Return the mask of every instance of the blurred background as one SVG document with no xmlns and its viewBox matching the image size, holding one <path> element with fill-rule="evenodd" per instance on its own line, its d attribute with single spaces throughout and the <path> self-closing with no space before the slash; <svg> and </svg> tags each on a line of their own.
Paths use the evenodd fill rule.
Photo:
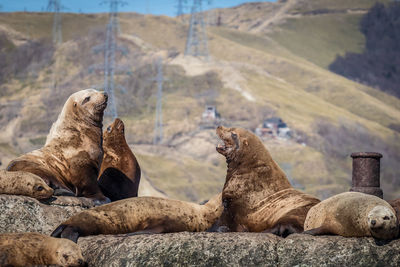
<svg viewBox="0 0 400 267">
<path fill-rule="evenodd" d="M 98 1 L 32 0 L 28 1 L 0 1 L 0 168 L 6 168 L 10 160 L 21 154 L 42 147 L 51 126 L 69 95 L 77 91 L 90 87 L 108 91 L 110 98 L 104 122 L 105 127 L 117 116 L 126 124 L 126 138 L 142 168 L 141 195 L 156 195 L 192 201 L 202 201 L 221 191 L 226 175 L 226 160 L 214 150 L 218 140 L 214 129 L 219 125 L 247 128 L 260 136 L 276 161 L 285 171 L 293 186 L 324 199 L 334 194 L 346 191 L 351 187 L 351 152 L 372 151 L 382 153 L 381 168 L 381 185 L 386 200 L 400 197 L 400 69 L 400 2 L 388 0 L 287 0 L 256 2 L 247 1 L 199 0 Z"/>
</svg>

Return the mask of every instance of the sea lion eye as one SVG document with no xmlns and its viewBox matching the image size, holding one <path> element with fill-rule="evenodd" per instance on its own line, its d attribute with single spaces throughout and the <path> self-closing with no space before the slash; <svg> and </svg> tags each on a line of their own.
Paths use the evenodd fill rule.
<svg viewBox="0 0 400 267">
<path fill-rule="evenodd" d="M 388 216 L 384 216 L 383 220 L 389 220 L 390 218 Z"/>
<path fill-rule="evenodd" d="M 65 254 L 63 254 L 64 259 L 67 261 L 68 261 L 69 256 Z"/>
<path fill-rule="evenodd" d="M 44 190 L 44 187 L 43 186 L 39 186 L 38 185 L 37 190 L 40 191 Z"/>
<path fill-rule="evenodd" d="M 234 132 L 232 132 L 231 135 L 233 139 L 237 139 L 237 134 Z"/>
<path fill-rule="evenodd" d="M 111 131 L 111 126 L 108 126 L 107 128 L 107 132 L 110 133 Z"/>
<path fill-rule="evenodd" d="M 88 102 L 89 100 L 90 102 L 90 96 L 86 97 L 82 102 L 82 105 Z"/>
</svg>

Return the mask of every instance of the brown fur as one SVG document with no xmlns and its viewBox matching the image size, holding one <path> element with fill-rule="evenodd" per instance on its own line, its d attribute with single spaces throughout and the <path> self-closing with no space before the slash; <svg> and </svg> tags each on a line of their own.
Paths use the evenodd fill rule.
<svg viewBox="0 0 400 267">
<path fill-rule="evenodd" d="M 292 188 L 284 173 L 272 158 L 260 139 L 245 129 L 237 128 L 226 128 L 221 126 L 217 128 L 217 134 L 224 143 L 224 145 L 217 145 L 217 151 L 226 157 L 228 167 L 225 184 L 223 188 L 222 197 L 224 207 L 224 211 L 219 222 L 220 225 L 228 226 L 231 231 L 244 231 L 259 232 L 286 225 L 297 232 L 302 231 L 305 218 L 309 208 L 320 202 L 315 197 L 305 194 Z"/>
<path fill-rule="evenodd" d="M 25 172 L 19 171 L 10 172 L 5 170 L 0 170 L 0 194 L 4 194 L 21 195 L 27 196 L 38 199 L 46 199 L 50 198 L 53 194 L 54 190 L 47 185 L 40 177 L 34 174 Z"/>
<path fill-rule="evenodd" d="M 52 236 L 59 237 L 63 237 L 75 240 L 80 236 L 104 234 L 117 234 L 132 233 L 144 230 L 153 231 L 158 233 L 187 231 L 194 232 L 205 231 L 215 222 L 222 212 L 221 198 L 221 194 L 217 194 L 210 201 L 203 205 L 176 200 L 152 197 L 141 197 L 125 199 L 84 211 L 70 218 L 59 226 L 52 234 Z"/>
<path fill-rule="evenodd" d="M 385 201 L 375 196 L 357 192 L 345 192 L 329 198 L 316 205 L 309 210 L 304 226 L 305 233 L 318 234 L 333 234 L 348 237 L 365 237 L 372 236 L 379 239 L 392 239 L 398 236 L 398 221 L 394 209 Z"/>
<path fill-rule="evenodd" d="M 101 201 L 107 200 L 101 192 L 97 183 L 97 178 L 103 154 L 101 145 L 102 141 L 102 126 L 103 112 L 106 106 L 108 96 L 93 89 L 88 89 L 77 92 L 71 95 L 66 102 L 57 120 L 53 125 L 48 136 L 44 147 L 21 156 L 9 163 L 7 170 L 12 171 L 24 171 L 36 174 L 46 181 L 46 183 L 55 189 L 61 188 L 71 190 L 77 196 L 82 196 Z"/>
<path fill-rule="evenodd" d="M 85 263 L 79 246 L 69 240 L 63 239 L 58 239 L 37 233 L 8 233 L 6 234 L 0 234 L 0 266 L 22 266 L 45 265 L 70 266 L 84 266 Z"/>
<path fill-rule="evenodd" d="M 396 212 L 397 219 L 398 218 L 400 218 L 400 198 L 397 199 L 389 201 L 388 202 L 393 208 Z"/>
<path fill-rule="evenodd" d="M 140 167 L 136 158 L 129 147 L 125 139 L 124 130 L 124 123 L 117 117 L 112 124 L 103 132 L 103 146 L 104 154 L 99 176 L 99 184 L 105 183 L 105 186 L 113 182 L 113 177 L 102 177 L 104 171 L 109 168 L 113 168 L 121 172 L 133 182 L 129 184 L 125 183 L 120 184 L 122 185 L 125 194 L 118 196 L 118 192 L 114 192 L 117 196 L 117 200 L 129 197 L 137 197 L 137 196 L 141 173 Z"/>
</svg>

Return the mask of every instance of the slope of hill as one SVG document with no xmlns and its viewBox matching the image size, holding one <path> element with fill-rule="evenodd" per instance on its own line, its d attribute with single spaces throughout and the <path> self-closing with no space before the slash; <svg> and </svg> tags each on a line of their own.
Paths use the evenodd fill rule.
<svg viewBox="0 0 400 267">
<path fill-rule="evenodd" d="M 125 121 L 127 138 L 139 160 L 145 175 L 150 183 L 169 197 L 195 201 L 206 200 L 221 189 L 225 178 L 226 165 L 222 157 L 215 152 L 216 137 L 213 130 L 203 130 L 198 126 L 205 104 L 215 104 L 224 119 L 224 125 L 245 127 L 253 130 L 266 118 L 273 115 L 281 117 L 294 131 L 294 138 L 289 141 L 271 139 L 265 141 L 273 156 L 286 172 L 294 184 L 308 192 L 324 197 L 349 189 L 351 178 L 351 160 L 349 156 L 354 151 L 377 151 L 384 154 L 382 169 L 382 184 L 387 198 L 393 198 L 400 193 L 400 183 L 394 179 L 400 174 L 397 167 L 400 157 L 400 134 L 393 130 L 393 125 L 400 125 L 400 100 L 375 89 L 346 79 L 325 69 L 336 55 L 349 51 L 359 51 L 364 46 L 364 39 L 356 26 L 363 13 L 374 1 L 358 1 L 310 0 L 306 6 L 299 0 L 289 0 L 276 3 L 252 3 L 220 11 L 223 26 L 211 26 L 208 33 L 211 58 L 208 62 L 183 56 L 187 27 L 180 19 L 125 13 L 120 16 L 121 34 L 118 39 L 119 43 L 130 49 L 128 57 L 118 56 L 118 63 L 130 67 L 129 75 L 116 75 L 116 81 L 127 89 L 116 91 L 120 117 Z M 16 155 L 41 146 L 51 125 L 68 95 L 78 90 L 102 83 L 101 73 L 89 72 L 90 66 L 102 62 L 102 55 L 93 53 L 91 47 L 104 41 L 105 15 L 66 14 L 66 23 L 83 23 L 79 30 L 66 29 L 63 44 L 55 49 L 52 59 L 38 69 L 34 63 L 23 76 L 10 75 L 0 86 L 0 110 L 8 116 L 0 119 L 0 159 L 3 164 Z M 0 15 L 0 31 L 17 47 L 26 35 L 18 22 L 32 19 L 32 34 L 24 43 L 31 44 L 30 38 L 50 38 L 50 27 L 43 20 L 49 14 L 29 13 L 1 14 Z M 158 57 L 164 58 L 164 73 L 167 79 L 164 84 L 163 112 L 164 126 L 164 143 L 160 146 L 152 146 L 156 92 L 155 84 L 151 80 L 157 74 L 153 62 Z M 57 91 L 51 90 L 52 68 L 58 66 Z"/>
</svg>

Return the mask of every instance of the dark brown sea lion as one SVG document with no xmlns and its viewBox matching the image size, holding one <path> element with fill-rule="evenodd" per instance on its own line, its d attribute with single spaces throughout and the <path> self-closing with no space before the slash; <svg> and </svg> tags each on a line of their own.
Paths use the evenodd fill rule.
<svg viewBox="0 0 400 267">
<path fill-rule="evenodd" d="M 397 237 L 398 233 L 398 222 L 395 211 L 385 200 L 372 195 L 356 192 L 346 192 L 334 196 L 324 200 L 310 209 L 304 224 L 304 233 L 314 235 L 331 234 L 340 235 L 346 237 L 373 237 L 377 239 L 389 240 Z"/>
<path fill-rule="evenodd" d="M 283 236 L 296 232 L 302 232 L 305 218 L 308 211 L 311 207 L 320 202 L 317 198 L 306 194 L 292 188 L 285 174 L 272 158 L 260 139 L 252 133 L 242 128 L 226 128 L 220 125 L 215 132 L 224 143 L 217 146 L 217 151 L 226 157 L 228 168 L 222 195 L 224 210 L 216 225 L 211 229 L 216 230 L 263 232 L 271 232 Z"/>
<path fill-rule="evenodd" d="M 119 200 L 132 197 L 137 197 L 139 184 L 141 175 L 141 170 L 136 158 L 129 147 L 125 139 L 124 130 L 124 123 L 117 117 L 112 124 L 103 132 L 103 146 L 104 154 L 99 177 L 98 182 L 104 194 L 113 201 Z"/>
<path fill-rule="evenodd" d="M 87 89 L 75 93 L 70 96 L 66 102 L 57 120 L 52 126 L 45 144 L 42 148 L 23 155 L 10 162 L 7 169 L 10 171 L 23 171 L 35 174 L 42 178 L 48 185 L 54 189 L 62 189 L 73 192 L 77 196 L 82 196 L 94 199 L 97 203 L 103 203 L 109 201 L 102 193 L 97 183 L 97 179 L 103 154 L 102 145 L 102 127 L 103 113 L 107 103 L 107 94 L 91 89 Z"/>
<path fill-rule="evenodd" d="M 212 198 L 204 205 L 176 200 L 152 197 L 141 197 L 125 199 L 83 211 L 73 216 L 56 228 L 50 236 L 56 237 L 67 238 L 76 242 L 79 236 L 83 236 L 105 234 L 119 234 L 132 233 L 144 231 L 152 233 L 161 233 L 186 231 L 195 232 L 204 231 L 210 227 L 217 219 L 221 214 L 222 210 L 221 199 L 221 193 Z"/>
<path fill-rule="evenodd" d="M 79 246 L 69 240 L 50 237 L 39 233 L 8 233 L 4 234 L 0 234 L 0 266 L 23 266 L 46 265 L 69 266 L 87 266 L 84 260 Z"/>
<path fill-rule="evenodd" d="M 400 198 L 397 199 L 389 201 L 388 202 L 393 208 L 396 212 L 397 219 L 398 218 L 400 218 Z"/>
<path fill-rule="evenodd" d="M 54 190 L 47 185 L 40 177 L 34 174 L 20 171 L 12 171 L 0 170 L 0 194 L 4 194 L 21 195 L 27 196 L 38 199 L 46 199 L 50 198 L 53 194 Z"/>
</svg>

